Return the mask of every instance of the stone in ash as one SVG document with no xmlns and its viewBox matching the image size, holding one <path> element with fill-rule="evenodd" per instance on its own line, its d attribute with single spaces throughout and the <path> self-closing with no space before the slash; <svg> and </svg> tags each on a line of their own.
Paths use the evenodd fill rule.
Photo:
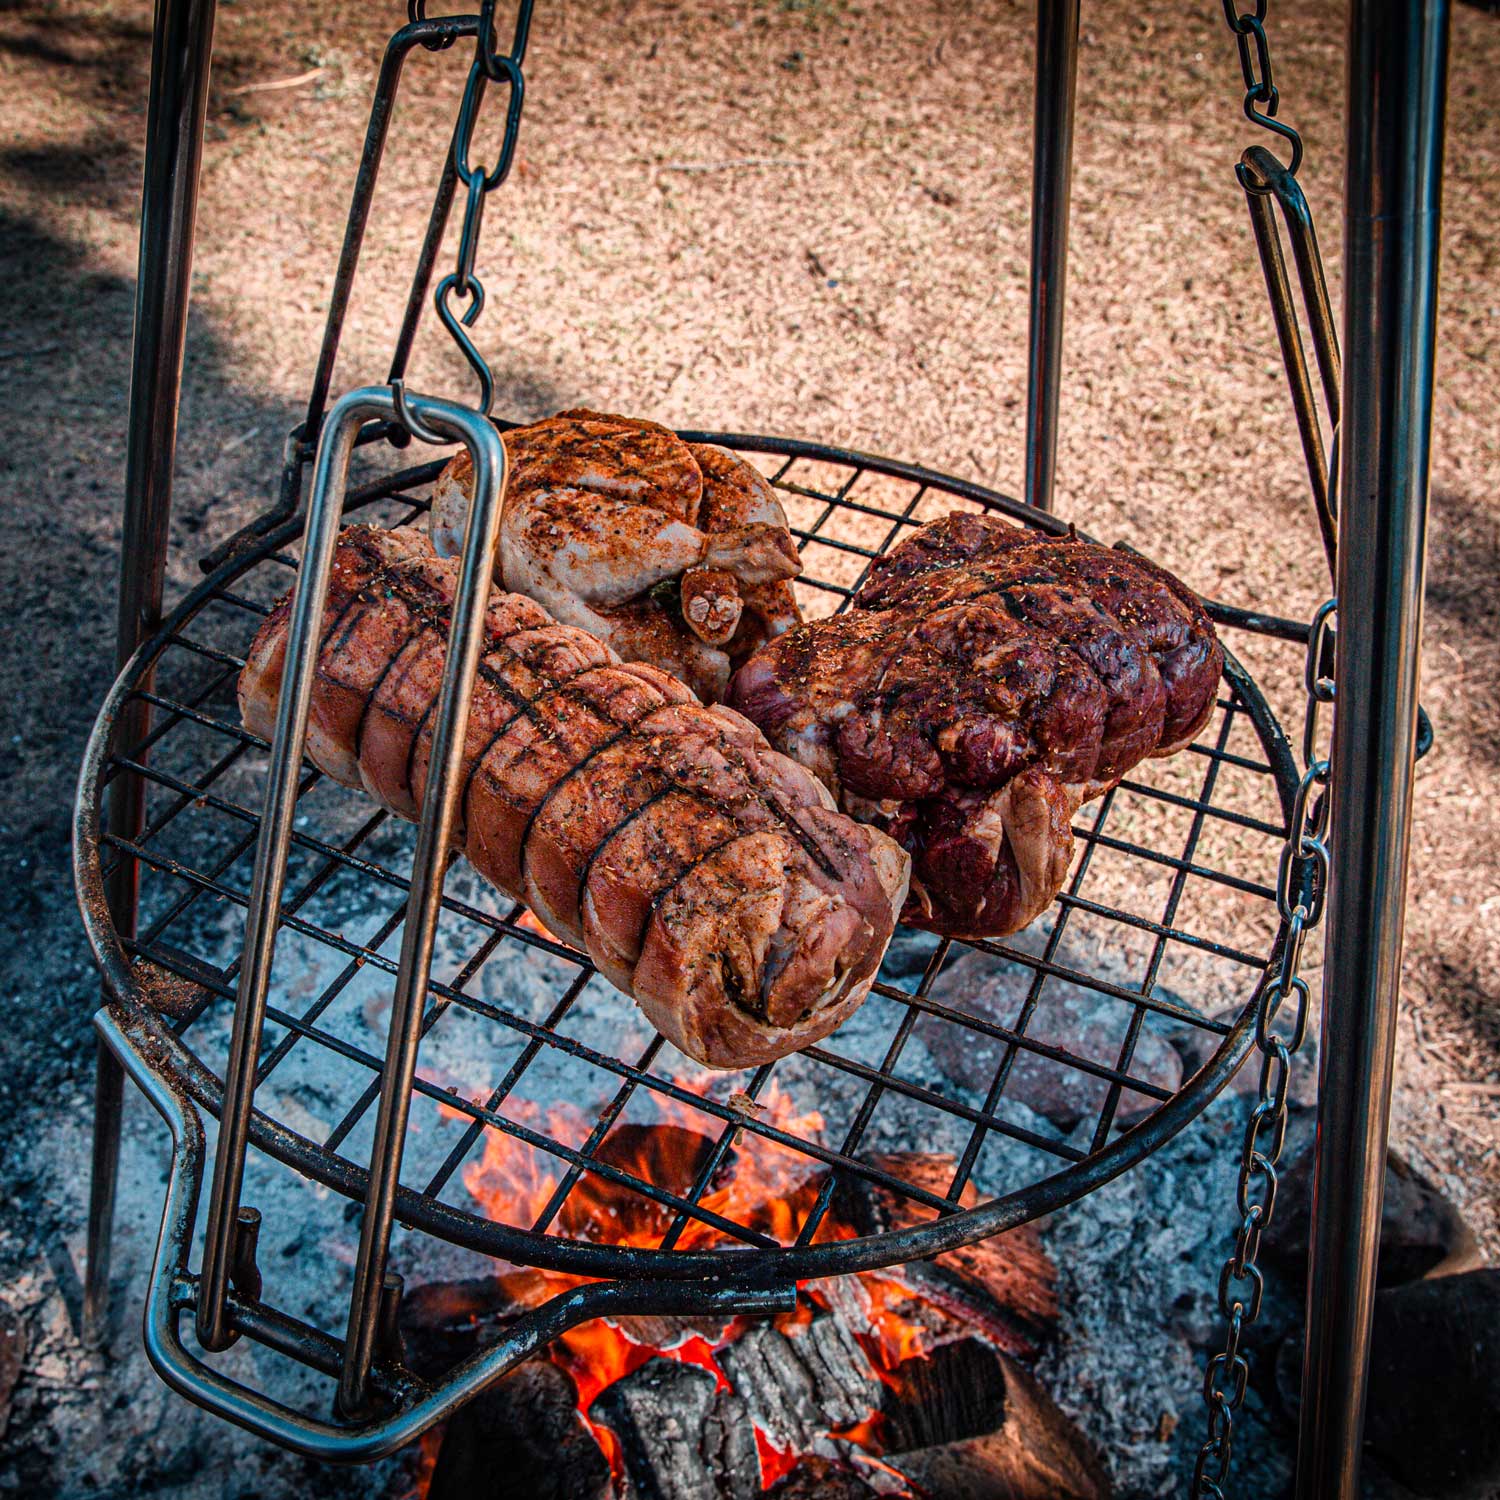
<svg viewBox="0 0 1500 1500">
<path fill-rule="evenodd" d="M 1029 1039 L 1113 1068 L 1133 1013 L 1129 1003 L 1055 978 L 1048 979 L 1024 1033 Z M 1108 1080 L 1065 1065 L 1018 1048 L 1005 1089 L 1005 1099 L 1026 1105 L 1065 1132 L 1100 1113 L 1110 1087 Z M 930 990 L 931 998 L 988 1022 L 1013 1028 L 1036 975 L 1031 968 L 974 951 L 963 955 L 937 977 Z M 983 1097 L 1006 1053 L 1006 1042 L 947 1023 L 923 1035 L 938 1067 L 956 1084 Z M 1179 1089 L 1184 1075 L 1180 1056 L 1167 1042 L 1148 1028 L 1141 1031 L 1130 1064 L 1131 1076 L 1171 1094 Z M 1122 1125 L 1158 1107 L 1160 1099 L 1128 1088 L 1120 1097 L 1115 1119 Z"/>
</svg>

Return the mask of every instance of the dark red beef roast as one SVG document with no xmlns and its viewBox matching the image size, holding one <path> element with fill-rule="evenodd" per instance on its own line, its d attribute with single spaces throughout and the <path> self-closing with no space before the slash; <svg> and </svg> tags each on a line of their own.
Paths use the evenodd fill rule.
<svg viewBox="0 0 1500 1500">
<path fill-rule="evenodd" d="M 1072 857 L 1071 816 L 1146 757 L 1173 753 L 1186 745 L 1211 714 L 1224 656 L 1198 597 L 1164 569 L 1129 553 L 1070 538 L 1048 538 L 997 517 L 958 512 L 923 528 L 873 565 L 848 613 L 803 625 L 769 642 L 734 676 L 728 702 L 760 726 L 774 745 L 821 776 L 848 811 L 893 833 L 914 857 L 914 879 L 903 919 L 938 932 L 997 937 L 1026 925 L 1056 898 Z"/>
</svg>

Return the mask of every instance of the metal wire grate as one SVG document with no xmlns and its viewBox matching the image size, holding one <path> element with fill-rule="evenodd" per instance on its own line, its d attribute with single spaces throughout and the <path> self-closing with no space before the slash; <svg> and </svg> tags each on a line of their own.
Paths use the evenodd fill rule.
<svg viewBox="0 0 1500 1500">
<path fill-rule="evenodd" d="M 798 1276 L 850 1270 L 897 1257 L 880 1239 L 829 1239 L 837 1184 L 859 1178 L 927 1210 L 949 1242 L 967 1241 L 1053 1208 L 1148 1153 L 1209 1099 L 1249 1049 L 1252 997 L 1282 938 L 1272 884 L 1294 777 L 1286 745 L 1259 691 L 1232 657 L 1214 717 L 1187 755 L 1144 765 L 1080 814 L 1070 881 L 1047 917 L 1009 940 L 964 942 L 902 932 L 863 1011 L 830 1039 L 791 1058 L 739 1074 L 698 1075 L 589 964 L 463 867 L 450 870 L 433 981 L 427 999 L 400 1218 L 477 1251 L 584 1270 L 569 1222 L 580 1184 L 601 1183 L 658 1214 L 653 1245 L 591 1247 L 585 1268 L 605 1275 L 663 1271 L 695 1249 L 779 1251 Z M 106 762 L 104 784 L 132 771 L 149 785 L 147 825 L 134 841 L 101 834 L 102 861 L 135 860 L 142 880 L 138 932 L 113 935 L 102 911 L 88 914 L 97 946 L 115 943 L 132 966 L 123 986 L 160 1034 L 164 1063 L 205 1107 L 216 1112 L 256 837 L 265 743 L 241 728 L 233 694 L 243 648 L 297 565 L 295 529 L 289 526 L 212 576 L 175 615 L 129 686 L 154 707 L 151 733 Z M 303 1173 L 360 1196 L 382 1064 L 381 984 L 395 976 L 412 842 L 408 826 L 308 768 L 301 786 L 266 1036 L 258 1064 L 254 1143 Z M 957 507 L 985 507 L 1053 527 L 1001 496 L 920 469 L 796 443 L 732 437 L 780 491 L 805 561 L 800 600 L 810 617 L 844 608 L 872 560 L 920 525 Z M 768 1152 L 804 1184 L 791 1222 L 769 1225 L 752 1202 L 710 1202 L 729 1162 Z M 610 1149 L 622 1126 L 666 1117 L 703 1137 L 687 1178 L 652 1171 Z M 391 525 L 420 519 L 434 464 L 367 486 L 354 499 Z M 1213 1058 L 1181 1085 L 1140 1064 L 1146 1038 L 1156 1047 L 1175 1028 L 1200 1034 Z M 1088 1101 L 1081 1120 L 1065 1131 L 1016 1096 L 1021 1072 L 1037 1087 L 1067 1088 Z M 907 1179 L 893 1151 L 948 1143 L 957 1167 L 942 1191 Z M 467 1184 L 500 1146 L 510 1177 L 536 1190 L 479 1210 Z M 954 966 L 966 952 L 988 955 L 1004 1004 L 955 993 Z M 1105 1021 L 1077 1039 L 1040 1024 L 1067 995 L 1085 994 Z M 319 1118 L 276 1119 L 276 1102 L 311 1087 Z M 961 1050 L 985 1061 L 959 1084 L 934 1060 Z"/>
</svg>

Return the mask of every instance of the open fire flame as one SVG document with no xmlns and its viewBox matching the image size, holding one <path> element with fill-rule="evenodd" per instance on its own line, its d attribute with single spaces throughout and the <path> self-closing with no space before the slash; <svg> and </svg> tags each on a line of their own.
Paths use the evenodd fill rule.
<svg viewBox="0 0 1500 1500">
<path fill-rule="evenodd" d="M 485 1131 L 483 1156 L 464 1167 L 463 1183 L 489 1218 L 523 1227 L 544 1223 L 555 1232 L 594 1243 L 657 1247 L 675 1224 L 677 1211 L 594 1172 L 566 1185 L 558 1159 L 498 1130 Z M 698 1201 L 704 1211 L 790 1244 L 815 1204 L 824 1174 L 815 1159 L 747 1130 L 740 1135 Z M 712 1372 L 721 1389 L 730 1385 L 715 1356 L 749 1326 L 741 1319 L 730 1320 L 713 1337 L 690 1331 L 664 1348 L 636 1341 L 625 1328 L 600 1318 L 567 1332 L 547 1352 L 577 1384 L 579 1413 L 619 1478 L 625 1470 L 619 1442 L 612 1429 L 591 1419 L 588 1408 L 603 1390 L 657 1356 L 690 1363 Z M 657 1094 L 658 1120 L 645 1126 L 617 1122 L 592 1155 L 599 1161 L 663 1190 L 688 1199 L 714 1144 L 703 1128 L 706 1117 L 682 1101 Z M 863 1306 L 852 1330 L 880 1381 L 893 1387 L 901 1362 L 925 1353 L 923 1328 L 902 1314 L 915 1294 L 894 1275 L 865 1274 L 853 1279 Z M 730 1106 L 791 1136 L 816 1140 L 825 1124 L 818 1110 L 800 1113 L 774 1079 L 759 1101 L 731 1095 Z M 511 1102 L 509 1116 L 577 1149 L 595 1127 L 594 1120 L 572 1104 L 560 1103 L 544 1112 L 528 1102 Z M 525 1267 L 500 1276 L 504 1292 L 518 1307 L 536 1306 L 583 1279 L 562 1273 Z M 801 1454 L 781 1448 L 756 1424 L 763 1489 L 794 1469 Z M 794 1338 L 829 1301 L 816 1284 L 800 1286 L 797 1309 L 776 1319 L 777 1330 Z M 874 1409 L 864 1420 L 828 1435 L 854 1443 L 875 1462 L 882 1451 L 880 1411 Z M 684 1250 L 710 1249 L 732 1238 L 717 1226 L 690 1217 L 675 1243 Z M 813 1242 L 854 1237 L 855 1231 L 829 1211 L 819 1225 Z M 688 1094 L 707 1094 L 713 1075 L 673 1081 Z M 434 1441 L 424 1468 L 429 1473 L 437 1452 Z M 454 1119 L 468 1120 L 459 1110 L 443 1110 Z"/>
</svg>

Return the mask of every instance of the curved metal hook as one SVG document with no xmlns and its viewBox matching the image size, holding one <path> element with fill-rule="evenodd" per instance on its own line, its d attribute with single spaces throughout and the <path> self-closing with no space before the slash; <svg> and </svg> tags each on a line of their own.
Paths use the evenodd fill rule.
<svg viewBox="0 0 1500 1500">
<path fill-rule="evenodd" d="M 1303 161 L 1303 142 L 1298 131 L 1273 116 L 1272 112 L 1256 109 L 1257 100 L 1248 93 L 1244 105 L 1244 112 L 1249 120 L 1286 140 L 1291 145 L 1291 158 L 1284 168 L 1288 175 L 1295 177 Z M 1274 105 L 1278 102 L 1274 97 L 1270 102 Z M 1240 181 L 1245 185 L 1245 180 L 1242 175 Z M 1243 170 L 1237 167 L 1237 175 Z"/>
<path fill-rule="evenodd" d="M 396 420 L 413 436 L 424 442 L 435 445 L 448 445 L 452 440 L 426 426 L 410 408 L 403 378 L 396 378 L 389 382 Z"/>
<path fill-rule="evenodd" d="M 428 20 L 426 13 L 426 0 L 407 0 L 408 24 L 414 25 L 424 23 Z M 455 33 L 433 39 L 424 40 L 422 44 L 427 50 L 435 52 L 446 50 L 452 47 L 458 38 Z"/>
<path fill-rule="evenodd" d="M 458 278 L 457 273 L 451 273 L 439 283 L 433 298 L 439 315 L 450 335 L 461 350 L 480 383 L 480 400 L 477 409 L 487 418 L 491 413 L 494 397 L 494 377 L 491 369 L 473 342 L 467 330 L 479 316 L 484 306 L 484 289 L 478 278 L 472 275 L 468 278 L 472 296 L 471 304 L 462 315 L 455 313 L 448 302 L 457 288 Z"/>
</svg>

